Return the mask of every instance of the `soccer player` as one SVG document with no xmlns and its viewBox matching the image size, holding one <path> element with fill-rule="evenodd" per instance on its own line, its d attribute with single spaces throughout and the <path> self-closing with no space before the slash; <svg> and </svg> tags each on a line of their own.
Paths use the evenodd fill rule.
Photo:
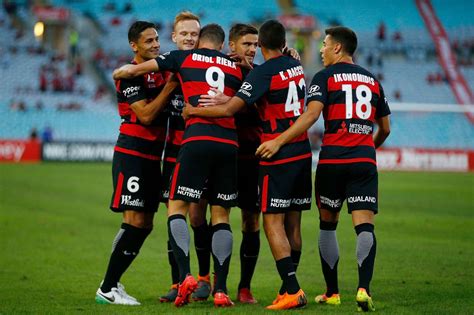
<svg viewBox="0 0 474 315">
<path fill-rule="evenodd" d="M 206 220 L 206 213 L 207 201 L 203 199 L 198 203 L 191 203 L 189 207 L 189 212 L 190 224 L 194 232 L 194 241 L 198 262 L 199 269 L 198 278 L 198 286 L 192 297 L 195 301 L 202 300 L 207 300 L 211 292 L 210 275 L 210 245 L 211 229 Z M 185 126 L 185 122 L 181 115 L 184 104 L 184 99 L 181 86 L 174 91 L 172 99 L 165 109 L 169 116 L 168 129 L 168 134 L 165 147 L 163 163 L 163 179 L 164 184 L 161 193 L 161 201 L 167 204 L 169 195 L 169 185 L 183 137 Z M 188 50 L 196 48 L 199 39 L 200 25 L 199 17 L 188 11 L 184 11 L 175 16 L 174 29 L 172 33 L 172 39 L 179 50 Z M 168 259 L 171 267 L 172 283 L 170 290 L 164 295 L 160 297 L 160 302 L 174 302 L 177 296 L 179 279 L 179 272 L 177 263 L 174 257 L 170 242 L 168 240 Z"/>
<path fill-rule="evenodd" d="M 138 301 L 126 293 L 124 287 L 119 282 L 122 275 L 137 256 L 142 245 L 152 230 L 154 214 L 157 210 L 159 202 L 156 189 L 160 187 L 161 181 L 160 161 L 165 137 L 166 118 L 159 114 L 162 108 L 156 104 L 165 102 L 161 94 L 154 100 L 160 91 L 170 94 L 177 85 L 165 84 L 167 78 L 162 72 L 155 72 L 129 80 L 116 80 L 118 108 L 122 121 L 120 132 L 114 152 L 113 163 L 113 180 L 114 190 L 110 207 L 113 212 L 123 212 L 123 222 L 120 229 L 113 242 L 112 251 L 105 277 L 96 293 L 96 303 L 109 304 L 140 305 Z M 154 24 L 142 21 L 136 21 L 130 28 L 128 34 L 129 43 L 134 53 L 133 63 L 138 64 L 158 57 L 160 45 L 158 35 Z"/>
<path fill-rule="evenodd" d="M 270 159 L 259 154 L 264 160 L 260 161 L 259 173 L 260 207 L 263 214 L 264 229 L 282 281 L 281 289 L 273 304 L 266 308 L 275 310 L 296 308 L 306 305 L 306 297 L 297 280 L 291 253 L 292 246 L 301 246 L 300 220 L 302 210 L 311 209 L 311 150 L 306 133 L 282 147 L 280 151 Z M 262 140 L 273 139 L 294 123 L 303 111 L 305 91 L 303 68 L 298 61 L 283 54 L 282 50 L 285 45 L 285 30 L 282 24 L 274 20 L 269 20 L 262 25 L 259 32 L 259 43 L 265 62 L 251 71 L 245 79 L 237 94 L 222 106 L 194 107 L 186 106 L 184 110 L 185 117 L 230 117 L 247 106 L 252 106 L 257 100 L 262 99 L 259 110 L 263 128 Z"/>
<path fill-rule="evenodd" d="M 390 133 L 389 115 L 390 111 L 381 84 L 370 72 L 354 63 L 352 57 L 357 47 L 357 37 L 353 31 L 345 27 L 336 27 L 327 29 L 321 52 L 323 63 L 326 68 L 315 75 L 308 90 L 307 111 L 292 127 L 271 143 L 264 143 L 260 149 L 262 154 L 270 156 L 282 145 L 309 128 L 317 120 L 322 110 L 325 121 L 325 130 L 316 175 L 315 189 L 320 218 L 319 252 L 327 291 L 315 298 L 316 302 L 323 304 L 340 305 L 337 268 L 339 257 L 339 250 L 336 234 L 336 229 L 342 204 L 346 199 L 357 237 L 357 247 L 356 252 L 358 267 L 359 281 L 356 299 L 360 311 L 374 311 L 375 309 L 369 290 L 369 286 L 373 273 L 376 250 L 376 240 L 374 232 L 374 217 L 378 210 L 378 180 L 375 149 L 381 146 Z M 373 136 L 374 124 L 379 125 L 377 130 Z"/>
<path fill-rule="evenodd" d="M 171 245 L 180 270 L 180 283 L 175 305 L 180 306 L 187 304 L 191 294 L 197 288 L 197 282 L 190 273 L 189 254 L 189 233 L 186 222 L 190 202 L 199 202 L 205 185 L 208 190 L 208 199 L 211 206 L 212 238 L 212 252 L 216 274 L 214 306 L 232 306 L 233 304 L 227 294 L 226 283 L 232 249 L 232 234 L 229 222 L 230 207 L 235 206 L 237 199 L 236 175 L 237 163 L 237 136 L 233 117 L 216 119 L 205 119 L 197 117 L 187 121 L 182 144 L 173 174 L 170 191 L 168 226 Z M 186 102 L 197 105 L 200 95 L 208 93 L 211 87 L 215 87 L 227 95 L 233 95 L 240 85 L 244 76 L 243 70 L 226 55 L 220 52 L 223 47 L 225 35 L 221 27 L 216 24 L 210 24 L 201 29 L 198 49 L 186 51 L 174 51 L 160 56 L 156 59 L 139 65 L 126 65 L 114 71 L 114 77 L 133 77 L 151 71 L 170 70 L 178 73 Z"/>
</svg>

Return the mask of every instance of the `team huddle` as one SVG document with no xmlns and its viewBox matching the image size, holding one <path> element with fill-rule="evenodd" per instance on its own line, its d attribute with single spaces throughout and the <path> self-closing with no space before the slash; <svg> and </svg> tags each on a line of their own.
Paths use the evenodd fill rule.
<svg viewBox="0 0 474 315">
<path fill-rule="evenodd" d="M 104 279 L 96 293 L 96 302 L 104 304 L 140 305 L 138 301 L 126 292 L 119 280 L 133 261 L 153 227 L 153 218 L 160 202 L 165 203 L 168 210 L 168 257 L 171 268 L 172 284 L 169 292 L 160 297 L 160 302 L 172 302 L 178 307 L 213 297 L 215 307 L 229 307 L 235 304 L 228 295 L 227 284 L 233 241 L 229 218 L 230 208 L 236 206 L 242 210 L 242 242 L 240 248 L 241 277 L 238 288 L 237 302 L 257 304 L 251 290 L 251 283 L 260 249 L 260 212 L 262 216 L 264 230 L 282 282 L 275 299 L 266 309 L 277 310 L 298 308 L 307 305 L 307 298 L 296 277 L 302 248 L 301 225 L 302 211 L 310 209 L 312 201 L 312 155 L 307 131 L 323 112 L 325 129 L 316 175 L 315 193 L 320 215 L 319 253 L 327 290 L 314 298 L 318 304 L 340 305 L 337 275 L 339 256 L 336 229 L 340 210 L 345 199 L 357 234 L 357 254 L 359 281 L 356 299 L 359 311 L 375 311 L 369 288 L 374 266 L 376 247 L 373 218 L 378 211 L 378 184 L 375 149 L 382 144 L 390 132 L 389 117 L 390 111 L 381 86 L 371 73 L 351 61 L 357 46 L 357 38 L 354 32 L 344 26 L 327 29 L 321 52 L 325 69 L 315 75 L 308 89 L 297 51 L 286 48 L 285 29 L 277 20 L 267 20 L 259 29 L 247 24 L 235 24 L 229 31 L 229 54 L 224 54 L 225 32 L 218 24 L 209 24 L 201 28 L 199 17 L 186 11 L 176 15 L 172 37 L 178 49 L 161 55 L 158 34 L 153 23 L 137 21 L 129 29 L 128 39 L 134 54 L 133 62 L 114 71 L 119 113 L 122 119 L 113 159 L 113 193 L 110 209 L 123 214 L 123 223 L 113 242 L 112 252 Z M 190 234 L 187 221 L 188 216 L 193 232 L 199 271 L 196 279 L 190 272 Z M 258 46 L 265 61 L 260 66 L 253 63 Z M 211 222 L 206 221 L 206 209 L 210 206 Z M 210 256 L 214 267 L 212 286 Z"/>
</svg>

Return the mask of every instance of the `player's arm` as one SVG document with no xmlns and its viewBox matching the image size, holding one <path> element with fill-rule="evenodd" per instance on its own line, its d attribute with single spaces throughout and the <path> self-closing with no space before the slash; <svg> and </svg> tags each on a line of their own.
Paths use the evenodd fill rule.
<svg viewBox="0 0 474 315">
<path fill-rule="evenodd" d="M 113 71 L 113 76 L 114 80 L 124 79 L 128 79 L 146 74 L 146 73 L 158 71 L 159 67 L 157 62 L 154 58 L 147 61 L 136 65 L 132 64 L 123 65 L 123 66 Z"/>
<path fill-rule="evenodd" d="M 373 138 L 375 147 L 376 148 L 380 147 L 384 142 L 389 135 L 390 133 L 390 124 L 389 115 L 375 119 L 378 126 Z"/>
<path fill-rule="evenodd" d="M 198 101 L 200 106 L 209 106 L 220 105 L 224 104 L 229 101 L 232 97 L 226 95 L 220 91 L 216 88 L 211 87 L 210 89 L 211 93 L 207 94 L 201 95 Z"/>
<path fill-rule="evenodd" d="M 202 117 L 214 118 L 223 117 L 231 117 L 237 112 L 243 109 L 246 105 L 244 101 L 240 97 L 234 96 L 229 101 L 222 105 L 217 106 L 195 107 L 187 103 L 186 104 L 183 110 L 183 117 L 186 119 L 193 116 Z"/>
<path fill-rule="evenodd" d="M 272 140 L 267 141 L 263 143 L 257 148 L 256 155 L 266 159 L 270 158 L 277 153 L 282 146 L 288 143 L 305 132 L 316 122 L 319 117 L 324 106 L 322 102 L 316 101 L 310 101 L 307 105 L 307 110 L 297 119 L 293 125 L 282 133 L 276 138 Z"/>
<path fill-rule="evenodd" d="M 165 85 L 162 90 L 156 98 L 152 101 L 148 103 L 144 100 L 139 101 L 134 103 L 129 106 L 134 112 L 142 124 L 149 125 L 164 108 L 168 102 L 171 95 L 174 90 L 179 86 L 179 81 L 175 80 L 173 76 Z"/>
</svg>

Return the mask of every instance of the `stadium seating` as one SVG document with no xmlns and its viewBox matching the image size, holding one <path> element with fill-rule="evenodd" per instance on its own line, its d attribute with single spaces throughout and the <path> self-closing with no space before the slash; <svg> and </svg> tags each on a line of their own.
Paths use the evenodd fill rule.
<svg viewBox="0 0 474 315">
<path fill-rule="evenodd" d="M 337 2 L 326 0 L 315 2 L 303 0 L 295 0 L 299 12 L 315 15 L 322 29 L 336 21 L 353 28 L 358 34 L 360 43 L 356 58 L 358 63 L 368 68 L 377 76 L 383 77 L 382 82 L 390 102 L 410 102 L 438 104 L 455 104 L 456 100 L 449 85 L 443 81 L 431 83 L 427 80 L 430 74 L 443 72 L 434 53 L 434 46 L 413 1 L 381 2 L 373 4 L 342 0 Z M 36 128 L 40 131 L 47 126 L 53 126 L 55 139 L 72 140 L 92 140 L 115 141 L 120 120 L 117 114 L 114 94 L 96 99 L 96 92 L 101 80 L 86 71 L 84 75 L 75 77 L 75 93 L 39 91 L 38 78 L 41 67 L 49 62 L 54 52 L 34 53 L 38 46 L 31 33 L 18 37 L 14 29 L 8 28 L 9 20 L 5 12 L 1 8 L 0 19 L 5 21 L 0 27 L 0 31 L 5 42 L 14 44 L 15 54 L 10 53 L 10 46 L 0 47 L 0 76 L 8 78 L 0 86 L 0 113 L 6 118 L 8 128 L 0 128 L 0 138 L 27 138 L 32 128 Z M 175 48 L 169 37 L 174 17 L 181 10 L 188 9 L 200 15 L 203 24 L 217 22 L 227 30 L 235 21 L 254 23 L 281 14 L 277 0 L 247 1 L 234 0 L 191 3 L 187 0 L 178 0 L 158 3 L 152 0 L 132 1 L 53 0 L 52 4 L 70 8 L 79 22 L 85 13 L 97 22 L 98 28 L 93 40 L 81 35 L 83 39 L 103 49 L 108 64 L 98 63 L 103 72 L 103 81 L 112 85 L 111 72 L 113 68 L 128 61 L 132 56 L 126 38 L 129 25 L 137 19 L 154 21 L 160 24 L 161 51 L 167 51 Z M 439 148 L 474 148 L 473 126 L 462 113 L 445 114 L 393 112 L 393 131 L 386 146 L 419 146 Z M 474 2 L 450 3 L 440 0 L 433 0 L 432 2 L 452 41 L 463 43 L 473 40 L 474 26 L 467 12 L 474 11 Z M 474 87 L 474 66 L 468 64 L 460 68 L 469 86 Z M 382 19 L 386 27 L 386 40 L 382 43 L 376 39 L 377 29 Z M 28 110 L 13 110 L 9 108 L 13 101 L 24 101 Z M 57 110 L 59 104 L 80 104 L 80 110 Z M 34 21 L 29 10 L 21 9 L 18 14 L 26 21 Z M 68 72 L 66 60 L 55 63 L 61 73 Z M 368 59 L 370 53 L 381 59 L 380 66 L 375 59 L 369 66 Z M 402 39 L 398 44 L 392 39 L 395 31 L 400 32 Z M 34 107 L 39 99 L 44 106 L 43 110 L 38 110 Z M 418 126 L 426 122 L 429 127 L 420 133 Z M 130 2 L 132 6 L 131 10 L 124 12 L 125 5 Z M 115 9 L 104 9 L 108 3 L 114 3 Z M 316 71 L 321 67 L 315 66 L 305 72 Z M 392 13 L 403 11 L 403 15 Z"/>
</svg>

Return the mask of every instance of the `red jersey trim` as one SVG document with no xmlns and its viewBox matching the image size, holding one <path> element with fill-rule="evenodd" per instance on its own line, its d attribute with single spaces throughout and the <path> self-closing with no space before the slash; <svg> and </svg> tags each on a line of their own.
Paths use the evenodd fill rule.
<svg viewBox="0 0 474 315">
<path fill-rule="evenodd" d="M 162 159 L 158 156 L 153 155 L 149 154 L 146 154 L 133 150 L 123 148 L 115 146 L 114 150 L 119 152 L 131 155 L 136 156 L 147 159 L 156 161 L 160 161 Z"/>
<path fill-rule="evenodd" d="M 174 199 L 174 197 L 176 186 L 177 179 L 179 171 L 180 165 L 180 163 L 177 163 L 174 170 L 172 180 L 171 182 L 170 193 L 169 199 L 172 200 Z"/>
<path fill-rule="evenodd" d="M 363 146 L 367 146 L 374 147 L 373 138 L 371 134 L 366 135 L 360 134 L 352 134 L 345 132 L 340 133 L 326 134 L 323 136 L 322 146 L 331 145 L 348 147 Z"/>
<path fill-rule="evenodd" d="M 144 126 L 136 124 L 122 124 L 120 127 L 120 133 L 130 136 L 136 137 L 152 141 L 159 140 L 164 141 L 165 137 L 165 128 L 160 126 Z"/>
<path fill-rule="evenodd" d="M 120 196 L 121 195 L 124 178 L 124 177 L 123 173 L 119 172 L 117 187 L 116 186 L 115 194 L 114 198 L 113 205 L 114 208 L 118 208 L 119 204 Z"/>
<path fill-rule="evenodd" d="M 268 187 L 268 179 L 269 175 L 265 175 L 263 179 L 262 192 L 262 198 L 261 203 L 262 213 L 264 213 L 267 211 Z"/>
<path fill-rule="evenodd" d="M 272 140 L 278 137 L 281 133 L 275 133 L 271 134 L 263 133 L 261 137 L 261 141 L 262 143 L 267 141 Z M 308 139 L 308 137 L 307 132 L 305 132 L 299 136 L 295 138 L 289 142 L 287 143 L 294 143 L 304 141 Z"/>
<path fill-rule="evenodd" d="M 352 158 L 350 159 L 325 159 L 319 160 L 318 164 L 346 164 L 353 163 L 368 162 L 376 165 L 377 164 L 376 161 L 370 158 Z"/>
<path fill-rule="evenodd" d="M 234 145 L 237 147 L 238 147 L 238 143 L 236 141 L 232 140 L 219 138 L 215 137 L 205 136 L 196 136 L 194 137 L 190 137 L 184 140 L 183 139 L 182 145 L 183 145 L 188 142 L 195 141 L 211 141 L 229 144 Z"/>
<path fill-rule="evenodd" d="M 176 163 L 177 159 L 175 158 L 170 157 L 166 157 L 164 160 L 164 161 L 174 163 Z"/>
<path fill-rule="evenodd" d="M 285 164 L 287 163 L 312 157 L 312 153 L 308 153 L 306 154 L 305 154 L 289 158 L 273 161 L 269 162 L 265 161 L 260 161 L 260 165 L 266 166 L 270 165 L 274 165 Z"/>
</svg>

